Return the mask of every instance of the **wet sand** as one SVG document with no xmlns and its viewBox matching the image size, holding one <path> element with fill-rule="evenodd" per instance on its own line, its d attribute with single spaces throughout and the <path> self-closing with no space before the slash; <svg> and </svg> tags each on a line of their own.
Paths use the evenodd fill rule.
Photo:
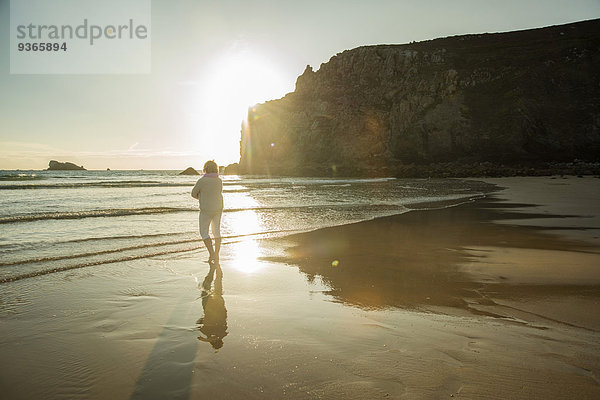
<svg viewBox="0 0 600 400">
<path fill-rule="evenodd" d="M 446 398 L 489 399 L 599 399 L 600 395 L 600 178 L 512 178 L 487 180 L 506 189 L 455 207 L 432 204 L 414 205 L 415 210 L 401 215 L 278 238 L 258 240 L 242 239 L 223 244 L 221 270 L 210 271 L 203 251 L 84 268 L 0 285 L 0 390 L 7 399 L 48 398 L 329 399 L 431 399 Z"/>
</svg>

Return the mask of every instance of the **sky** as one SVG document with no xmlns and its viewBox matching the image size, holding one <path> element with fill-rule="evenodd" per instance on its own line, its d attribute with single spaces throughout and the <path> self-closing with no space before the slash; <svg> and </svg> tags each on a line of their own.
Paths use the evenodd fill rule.
<svg viewBox="0 0 600 400">
<path fill-rule="evenodd" d="M 45 169 L 50 160 L 71 161 L 90 169 L 184 169 L 189 166 L 200 168 L 206 160 L 213 159 L 223 166 L 239 160 L 240 127 L 248 106 L 283 96 L 294 89 L 296 79 L 309 64 L 316 70 L 336 53 L 363 45 L 384 44 L 399 44 L 461 34 L 511 31 L 600 18 L 600 0 L 428 0 L 334 0 L 275 1 L 271 0 L 242 1 L 236 0 L 152 0 L 151 41 L 151 72 L 147 74 L 61 75 L 10 75 L 9 36 L 10 0 L 0 0 L 0 169 Z"/>
</svg>

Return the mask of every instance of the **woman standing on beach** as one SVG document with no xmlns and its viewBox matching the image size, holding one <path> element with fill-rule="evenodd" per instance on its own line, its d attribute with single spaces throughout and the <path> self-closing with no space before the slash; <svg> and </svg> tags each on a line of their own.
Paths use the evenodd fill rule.
<svg viewBox="0 0 600 400">
<path fill-rule="evenodd" d="M 192 197 L 199 200 L 199 206 L 200 210 L 199 219 L 199 231 L 205 245 L 209 253 L 209 258 L 208 263 L 212 265 L 218 263 L 221 243 L 220 226 L 221 217 L 223 209 L 222 181 L 219 177 L 217 164 L 212 160 L 205 163 L 203 169 L 204 174 L 197 182 L 192 190 Z M 209 232 L 209 225 L 212 225 L 212 231 L 215 241 L 214 248 Z"/>
</svg>

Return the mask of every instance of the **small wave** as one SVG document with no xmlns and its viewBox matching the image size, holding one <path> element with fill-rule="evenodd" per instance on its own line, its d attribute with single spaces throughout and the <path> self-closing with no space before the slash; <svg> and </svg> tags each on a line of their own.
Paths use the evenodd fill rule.
<svg viewBox="0 0 600 400">
<path fill-rule="evenodd" d="M 246 178 L 242 181 L 235 181 L 229 182 L 225 181 L 223 185 L 241 185 L 254 188 L 297 186 L 303 187 L 310 186 L 335 185 L 363 183 L 379 183 L 395 181 L 398 179 L 396 178 L 389 177 L 387 178 L 262 178 Z"/>
<path fill-rule="evenodd" d="M 153 207 L 155 208 L 123 209 L 117 209 L 95 210 L 86 211 L 66 212 L 48 213 L 28 215 L 0 217 L 0 224 L 4 224 L 26 222 L 30 222 L 44 220 L 78 219 L 98 217 L 113 217 L 137 215 L 152 214 L 167 213 L 189 211 L 194 211 L 194 209 L 184 208 Z"/>
<path fill-rule="evenodd" d="M 205 247 L 200 244 L 201 240 L 198 238 L 193 239 L 147 244 L 105 251 L 86 253 L 63 257 L 49 257 L 12 263 L 14 266 L 26 264 L 47 263 L 55 264 L 60 261 L 74 260 L 75 264 L 51 267 L 10 276 L 0 277 L 0 284 L 7 283 L 29 278 L 88 267 L 129 261 L 165 255 L 195 251 Z M 238 235 L 224 236 L 224 244 L 235 242 L 235 239 L 251 237 L 300 232 L 297 230 L 275 230 Z M 104 256 L 109 254 L 113 254 L 114 258 L 93 259 L 99 256 Z M 140 254 L 139 250 L 151 250 Z"/>
<path fill-rule="evenodd" d="M 187 232 L 173 232 L 152 234 L 138 235 L 123 235 L 104 237 L 96 237 L 77 239 L 63 241 L 53 242 L 52 245 L 59 244 L 84 243 L 87 242 L 110 241 L 127 240 L 143 239 L 163 237 L 172 237 L 176 235 L 187 235 L 194 234 L 196 231 L 189 231 Z"/>
<path fill-rule="evenodd" d="M 88 188 L 127 188 L 150 187 L 192 187 L 194 183 L 176 182 L 141 181 L 99 181 L 95 182 L 74 182 L 72 183 L 66 182 L 42 184 L 24 184 L 0 185 L 0 190 L 25 190 L 48 189 L 65 189 Z"/>
<path fill-rule="evenodd" d="M 11 262 L 0 262 L 0 266 L 4 267 L 17 265 L 37 263 L 57 261 L 73 259 L 118 253 L 120 252 L 134 250 L 170 245 L 174 245 L 194 242 L 198 242 L 198 239 L 186 239 L 188 240 L 172 241 L 155 243 L 138 245 L 100 251 L 58 256 L 52 257 L 44 257 L 22 260 Z"/>
<path fill-rule="evenodd" d="M 301 205 L 297 204 L 277 206 L 260 206 L 241 208 L 233 208 L 224 210 L 225 213 L 230 212 L 257 211 L 285 210 L 289 211 L 300 210 L 330 209 L 358 209 L 368 207 L 366 208 L 381 209 L 404 209 L 404 205 L 393 203 L 342 203 L 323 203 L 319 204 L 313 204 Z"/>
<path fill-rule="evenodd" d="M 139 215 L 152 214 L 159 214 L 181 212 L 189 212 L 198 211 L 198 208 L 180 208 L 158 207 L 152 207 L 150 208 L 124 209 L 113 209 L 80 211 L 49 213 L 15 216 L 8 216 L 0 217 L 0 225 L 4 224 L 30 222 L 45 220 L 66 220 L 90 218 L 103 217 L 115 217 Z M 224 213 L 249 211 L 304 210 L 311 210 L 324 208 L 347 209 L 366 207 L 375 208 L 387 208 L 391 209 L 402 208 L 402 205 L 380 203 L 382 204 L 366 204 L 354 203 L 348 204 L 328 203 L 322 204 L 297 205 L 277 206 L 262 206 L 239 208 L 227 208 L 223 210 Z"/>
<path fill-rule="evenodd" d="M 116 209 L 77 211 L 72 211 L 11 216 L 0 217 L 0 225 L 5 224 L 9 224 L 49 220 L 62 220 L 107 217 L 121 217 L 134 215 L 157 214 L 162 214 L 180 212 L 189 212 L 198 211 L 198 208 L 170 207 L 150 207 L 146 208 L 136 208 Z M 223 210 L 224 213 L 248 211 L 269 211 L 286 210 L 290 211 L 299 210 L 316 210 L 324 208 L 347 209 L 367 207 L 371 208 L 388 209 L 394 209 L 403 208 L 403 205 L 391 203 L 367 203 L 363 204 L 359 203 L 325 203 L 321 204 L 310 204 L 304 205 L 296 204 L 280 206 L 261 206 L 237 208 L 227 208 Z"/>
<path fill-rule="evenodd" d="M 3 174 L 1 175 L 0 176 L 0 181 L 25 181 L 40 180 L 45 179 L 35 174 Z"/>
<path fill-rule="evenodd" d="M 173 240 L 145 243 L 136 245 L 104 250 L 67 255 L 43 257 L 34 258 L 10 261 L 8 262 L 0 261 L 0 267 L 9 267 L 26 264 L 32 264 L 90 257 L 117 253 L 135 250 L 174 245 L 179 245 L 189 243 L 200 242 L 200 237 Z M 196 232 L 187 232 L 183 233 L 154 234 L 146 235 L 91 238 L 61 241 L 52 244 L 55 245 L 81 243 L 90 241 L 134 239 L 148 239 L 162 237 L 171 237 L 175 235 L 192 235 Z M 273 230 L 233 235 L 227 235 L 221 236 L 223 240 L 246 238 L 262 236 L 285 234 L 299 231 L 296 229 Z"/>
<path fill-rule="evenodd" d="M 412 186 L 402 185 L 398 185 L 397 187 L 399 188 L 413 190 L 428 190 L 427 188 L 423 187 Z M 466 190 L 471 190 L 469 189 L 468 189 Z"/>
<path fill-rule="evenodd" d="M 59 245 L 64 245 L 77 244 L 89 242 L 124 241 L 122 240 L 135 240 L 155 238 L 163 237 L 186 236 L 193 235 L 197 231 L 188 231 L 186 232 L 175 232 L 139 235 L 119 235 L 113 236 L 91 237 L 77 239 L 37 242 L 32 244 L 20 245 L 19 247 L 19 251 L 51 247 Z M 14 246 L 13 244 L 0 244 L 0 249 Z M 12 263 L 4 263 L 0 262 L 0 265 L 9 265 Z M 0 256 L 3 252 L 1 249 L 0 251 Z"/>
<path fill-rule="evenodd" d="M 19 275 L 2 278 L 0 278 L 0 284 L 7 283 L 29 278 L 60 272 L 94 266 L 129 261 L 158 256 L 197 250 L 202 246 L 194 246 L 193 248 L 169 250 L 147 254 L 142 254 L 117 258 L 116 259 L 95 261 L 73 265 L 42 270 L 32 272 Z"/>
<path fill-rule="evenodd" d="M 411 210 L 434 210 L 441 209 L 450 208 L 458 206 L 478 200 L 486 197 L 486 195 L 482 193 L 474 193 L 467 196 L 461 196 L 463 195 L 455 196 L 447 196 L 439 198 L 433 198 L 428 200 L 416 201 L 407 203 L 406 207 Z"/>
<path fill-rule="evenodd" d="M 21 223 L 48 220 L 68 220 L 103 217 L 116 217 L 140 215 L 153 214 L 160 214 L 180 212 L 190 212 L 197 211 L 197 208 L 180 208 L 158 207 L 152 207 L 150 208 L 124 209 L 114 209 L 64 212 L 35 214 L 31 215 L 9 216 L 0 217 L 0 224 Z M 285 210 L 307 210 L 323 208 L 336 208 L 341 209 L 362 207 L 397 208 L 402 206 L 391 204 L 315 204 L 311 205 L 270 206 L 260 207 L 262 206 L 253 207 L 224 209 L 223 213 L 250 211 Z"/>
<path fill-rule="evenodd" d="M 224 189 L 223 192 L 226 193 L 245 193 L 250 192 L 250 189 L 246 189 L 247 188 L 243 189 Z"/>
<path fill-rule="evenodd" d="M 347 184 L 323 184 L 322 187 L 350 187 L 353 185 L 349 183 L 345 183 Z"/>
<path fill-rule="evenodd" d="M 55 189 L 98 188 L 130 188 L 153 187 L 192 187 L 195 182 L 169 182 L 150 180 L 115 180 L 113 181 L 64 182 L 32 184 L 8 184 L 0 185 L 0 190 L 22 190 Z M 254 188 L 262 188 L 269 187 L 276 188 L 288 186 L 295 187 L 318 186 L 348 186 L 355 183 L 377 183 L 395 180 L 395 178 L 355 179 L 305 179 L 285 181 L 277 181 L 268 179 L 262 180 L 248 180 L 243 182 L 237 181 L 224 181 L 224 192 L 247 192 Z M 9 174 L 7 175 L 0 175 L 0 181 L 21 181 L 44 180 L 48 178 L 34 174 Z M 239 186 L 241 182 L 244 188 L 227 189 L 227 186 Z M 63 179 L 76 179 L 79 177 L 63 177 Z"/>
</svg>

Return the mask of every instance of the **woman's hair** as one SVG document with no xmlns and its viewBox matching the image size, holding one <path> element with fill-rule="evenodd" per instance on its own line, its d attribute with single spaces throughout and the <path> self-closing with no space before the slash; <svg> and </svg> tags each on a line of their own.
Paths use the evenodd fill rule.
<svg viewBox="0 0 600 400">
<path fill-rule="evenodd" d="M 203 170 L 205 173 L 218 173 L 219 171 L 218 165 L 216 164 L 214 160 L 209 160 L 211 161 L 207 161 L 204 165 Z"/>
</svg>

